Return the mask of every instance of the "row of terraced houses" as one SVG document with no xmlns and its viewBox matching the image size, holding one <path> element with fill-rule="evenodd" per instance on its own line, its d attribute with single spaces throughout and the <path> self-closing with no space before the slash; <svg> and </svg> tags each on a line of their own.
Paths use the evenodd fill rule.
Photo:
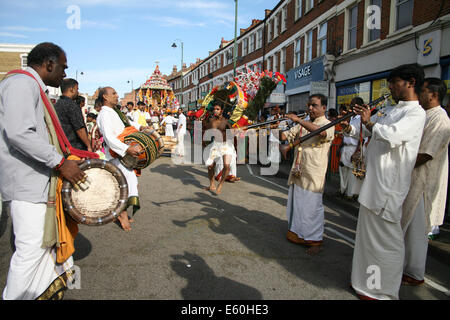
<svg viewBox="0 0 450 320">
<path fill-rule="evenodd" d="M 251 21 L 249 28 L 241 29 L 237 40 L 237 73 L 247 66 L 252 69 L 277 71 L 287 75 L 287 84 L 278 86 L 268 100 L 265 106 L 284 105 L 287 111 L 304 110 L 309 94 L 322 93 L 329 97 L 328 107 L 333 108 L 344 103 L 348 103 L 353 96 L 359 95 L 367 102 L 376 98 L 388 90 L 386 78 L 391 70 L 398 65 L 408 63 L 419 63 L 424 67 L 426 76 L 440 77 L 448 82 L 450 77 L 450 1 L 444 0 L 281 0 L 273 9 L 265 11 L 265 19 Z M 196 109 L 203 97 L 215 86 L 233 79 L 234 66 L 233 59 L 234 39 L 227 41 L 222 39 L 218 49 L 209 52 L 208 56 L 178 70 L 176 65 L 168 78 L 178 99 L 188 109 Z"/>
</svg>

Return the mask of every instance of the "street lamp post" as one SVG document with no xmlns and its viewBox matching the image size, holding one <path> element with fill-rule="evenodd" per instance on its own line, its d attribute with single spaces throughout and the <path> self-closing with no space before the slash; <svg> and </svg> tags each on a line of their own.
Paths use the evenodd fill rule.
<svg viewBox="0 0 450 320">
<path fill-rule="evenodd" d="M 76 70 L 76 81 L 78 81 L 78 70 Z M 84 75 L 84 74 L 81 70 L 80 75 Z"/>
<path fill-rule="evenodd" d="M 238 7 L 238 0 L 235 0 L 235 26 L 234 45 L 234 51 L 233 58 L 234 62 L 233 71 L 233 76 L 236 77 L 236 73 L 237 55 L 237 25 Z"/>
<path fill-rule="evenodd" d="M 177 41 L 179 41 L 181 44 L 181 92 L 180 107 L 182 107 L 183 103 L 183 54 L 184 46 L 183 42 L 179 39 L 174 40 Z M 172 45 L 173 48 L 176 48 L 177 46 L 175 42 Z"/>
<path fill-rule="evenodd" d="M 133 102 L 134 104 L 136 99 L 135 98 L 134 89 L 133 80 L 128 80 L 127 83 L 130 83 L 131 81 L 131 92 L 133 95 Z"/>
</svg>

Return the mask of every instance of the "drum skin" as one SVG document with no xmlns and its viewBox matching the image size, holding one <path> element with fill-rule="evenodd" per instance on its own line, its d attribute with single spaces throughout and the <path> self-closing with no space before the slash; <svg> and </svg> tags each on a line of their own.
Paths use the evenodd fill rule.
<svg viewBox="0 0 450 320">
<path fill-rule="evenodd" d="M 74 220 L 78 223 L 93 226 L 97 226 L 106 224 L 112 221 L 122 212 L 127 209 L 128 193 L 128 185 L 125 177 L 118 167 L 106 160 L 94 159 L 89 159 L 81 163 L 79 167 L 87 176 L 90 182 L 88 190 L 74 190 L 70 181 L 64 180 L 61 193 L 64 210 Z"/>
</svg>

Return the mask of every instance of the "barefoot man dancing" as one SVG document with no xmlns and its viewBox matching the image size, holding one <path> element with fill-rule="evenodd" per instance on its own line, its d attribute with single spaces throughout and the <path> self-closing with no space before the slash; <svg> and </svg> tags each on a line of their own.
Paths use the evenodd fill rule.
<svg viewBox="0 0 450 320">
<path fill-rule="evenodd" d="M 213 110 L 213 116 L 207 120 L 204 120 L 206 130 L 211 129 L 219 130 L 214 133 L 215 140 L 212 144 L 206 164 L 208 167 L 208 175 L 210 183 L 209 187 L 204 188 L 207 190 L 214 191 L 216 194 L 220 194 L 225 180 L 229 174 L 233 157 L 236 157 L 236 152 L 232 140 L 227 142 L 226 135 L 227 129 L 233 129 L 223 114 L 223 107 L 219 104 L 215 104 Z M 214 182 L 215 174 L 215 169 L 216 163 L 220 161 L 222 159 L 223 167 L 223 171 L 216 190 Z"/>
</svg>

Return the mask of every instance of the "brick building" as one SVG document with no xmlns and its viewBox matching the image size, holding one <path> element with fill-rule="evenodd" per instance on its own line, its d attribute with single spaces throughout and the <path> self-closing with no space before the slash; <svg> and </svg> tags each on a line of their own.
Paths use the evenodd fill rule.
<svg viewBox="0 0 450 320">
<path fill-rule="evenodd" d="M 418 62 L 425 67 L 426 76 L 441 77 L 448 82 L 450 78 L 450 41 L 442 41 L 450 38 L 450 1 L 438 0 L 281 0 L 274 8 L 265 11 L 265 18 L 261 20 L 252 20 L 249 28 L 241 29 L 237 40 L 237 71 L 247 66 L 281 72 L 287 75 L 287 84 L 278 87 L 268 101 L 267 106 L 286 103 L 287 110 L 304 110 L 308 95 L 318 92 L 326 94 L 329 98 L 328 108 L 333 108 L 342 103 L 347 103 L 354 95 L 360 95 L 367 102 L 376 98 L 387 90 L 386 76 L 391 69 L 401 64 Z M 208 56 L 183 70 L 183 101 L 185 105 L 194 107 L 200 98 L 206 94 L 214 86 L 233 79 L 233 61 L 234 39 L 226 42 L 223 38 L 217 50 L 209 52 Z M 168 79 L 174 88 L 180 88 L 181 73 L 173 72 Z M 180 89 L 174 90 L 180 95 Z"/>
<path fill-rule="evenodd" d="M 23 44 L 0 44 L 0 81 L 4 79 L 5 75 L 10 71 L 16 69 L 25 69 L 27 66 L 27 57 L 29 52 L 33 49 L 35 45 Z M 59 88 L 48 87 L 49 91 L 49 97 L 53 99 L 57 99 L 61 93 Z"/>
</svg>

